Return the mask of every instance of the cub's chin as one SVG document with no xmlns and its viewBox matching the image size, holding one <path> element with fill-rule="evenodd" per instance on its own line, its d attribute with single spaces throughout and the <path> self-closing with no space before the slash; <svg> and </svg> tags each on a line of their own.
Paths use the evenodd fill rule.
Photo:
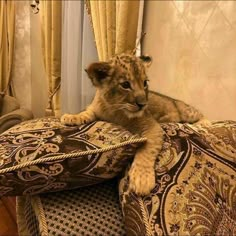
<svg viewBox="0 0 236 236">
<path fill-rule="evenodd" d="M 133 111 L 125 110 L 124 111 L 124 112 L 128 119 L 129 118 L 130 119 L 142 117 L 144 113 L 144 110 Z"/>
<path fill-rule="evenodd" d="M 126 104 L 126 105 L 123 110 L 124 110 L 124 112 L 128 119 L 130 119 L 142 117 L 146 108 L 146 106 L 145 106 L 141 108 L 135 105 L 131 104 Z"/>
</svg>

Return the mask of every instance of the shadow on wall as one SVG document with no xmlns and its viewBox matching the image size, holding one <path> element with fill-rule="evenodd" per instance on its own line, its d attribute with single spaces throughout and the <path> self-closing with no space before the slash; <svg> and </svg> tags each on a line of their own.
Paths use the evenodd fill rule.
<svg viewBox="0 0 236 236">
<path fill-rule="evenodd" d="M 153 56 L 153 64 L 150 69 L 149 73 L 151 89 L 182 100 L 197 107 L 210 119 L 231 119 L 236 120 L 236 81 L 235 77 L 236 71 L 236 54 L 231 52 L 236 52 L 236 16 L 235 18 L 236 5 L 236 1 L 147 1 L 144 16 L 144 30 L 147 34 L 144 40 L 143 53 Z"/>
</svg>

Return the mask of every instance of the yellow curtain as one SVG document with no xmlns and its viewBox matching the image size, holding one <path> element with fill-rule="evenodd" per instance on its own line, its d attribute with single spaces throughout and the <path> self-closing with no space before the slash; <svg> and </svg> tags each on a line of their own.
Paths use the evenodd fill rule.
<svg viewBox="0 0 236 236">
<path fill-rule="evenodd" d="M 39 10 L 41 17 L 42 39 L 42 45 L 44 61 L 45 68 L 47 76 L 48 84 L 48 104 L 46 110 L 46 115 L 51 115 L 60 116 L 60 94 L 61 72 L 61 47 L 62 15 L 62 1 L 54 0 L 49 1 L 47 0 L 40 0 L 40 10 Z"/>
<path fill-rule="evenodd" d="M 94 32 L 96 44 L 98 52 L 99 60 L 105 61 L 115 54 L 121 53 L 126 51 L 133 50 L 135 47 L 137 31 L 138 24 L 139 8 L 140 2 L 139 0 L 135 1 L 122 0 L 118 1 L 105 0 L 101 1 L 87 0 L 86 2 L 89 15 L 90 14 Z"/>
<path fill-rule="evenodd" d="M 8 1 L 10 0 L 1 0 L 0 3 L 0 92 L 5 92 L 9 93 L 10 80 L 11 76 L 11 71 L 13 59 L 14 43 L 15 21 L 15 4 L 14 0 Z"/>
</svg>

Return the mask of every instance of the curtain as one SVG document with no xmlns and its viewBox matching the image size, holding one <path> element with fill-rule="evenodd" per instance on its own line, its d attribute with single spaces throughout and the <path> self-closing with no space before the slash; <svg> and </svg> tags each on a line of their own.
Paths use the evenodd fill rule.
<svg viewBox="0 0 236 236">
<path fill-rule="evenodd" d="M 130 1 L 126 0 L 118 1 L 112 1 L 108 0 L 100 1 L 87 0 L 86 2 L 88 11 L 91 17 L 95 38 L 97 48 L 98 52 L 99 60 L 105 61 L 115 54 L 118 54 L 126 51 L 130 51 L 134 49 L 136 45 L 137 30 L 139 17 L 139 11 L 140 1 Z"/>
<path fill-rule="evenodd" d="M 94 95 L 95 91 L 84 69 L 91 63 L 98 60 L 98 58 L 91 25 L 88 15 L 84 8 L 84 1 L 63 1 L 63 19 L 62 42 L 62 87 L 61 91 L 62 97 L 61 104 L 62 102 L 62 113 L 77 113 L 84 109 L 91 102 Z"/>
<path fill-rule="evenodd" d="M 63 1 L 63 15 L 62 48 L 62 113 L 77 113 L 84 109 L 87 105 L 91 103 L 95 93 L 94 89 L 84 70 L 89 64 L 99 59 L 106 60 L 116 53 L 134 49 L 136 44 L 136 37 L 140 39 L 142 24 L 142 18 L 143 0 L 137 1 L 86 1 L 87 12 L 84 5 L 84 1 L 71 1 Z M 140 30 L 137 32 L 137 27 Z"/>
<path fill-rule="evenodd" d="M 10 92 L 9 88 L 11 75 L 13 56 L 14 46 L 14 42 L 15 20 L 15 3 L 13 0 L 11 1 L 1 0 L 0 3 L 0 92 Z"/>
<path fill-rule="evenodd" d="M 62 1 L 52 0 L 53 1 L 44 0 L 40 0 L 40 10 L 39 10 L 41 18 L 42 38 L 42 45 L 44 61 L 44 64 L 47 76 L 48 86 L 48 104 L 46 110 L 46 115 L 51 115 L 60 116 L 60 93 L 61 71 L 61 41 L 62 19 Z"/>
</svg>

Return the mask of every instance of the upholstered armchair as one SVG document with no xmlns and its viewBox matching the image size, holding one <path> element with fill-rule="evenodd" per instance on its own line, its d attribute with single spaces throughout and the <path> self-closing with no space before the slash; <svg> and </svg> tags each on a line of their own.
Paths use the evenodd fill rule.
<svg viewBox="0 0 236 236">
<path fill-rule="evenodd" d="M 1 95 L 0 93 L 0 133 L 4 132 L 6 130 L 14 125 L 26 120 L 32 119 L 34 117 L 33 116 L 32 112 L 26 109 L 20 107 L 20 105 L 18 101 L 14 97 L 6 95 Z"/>
</svg>

